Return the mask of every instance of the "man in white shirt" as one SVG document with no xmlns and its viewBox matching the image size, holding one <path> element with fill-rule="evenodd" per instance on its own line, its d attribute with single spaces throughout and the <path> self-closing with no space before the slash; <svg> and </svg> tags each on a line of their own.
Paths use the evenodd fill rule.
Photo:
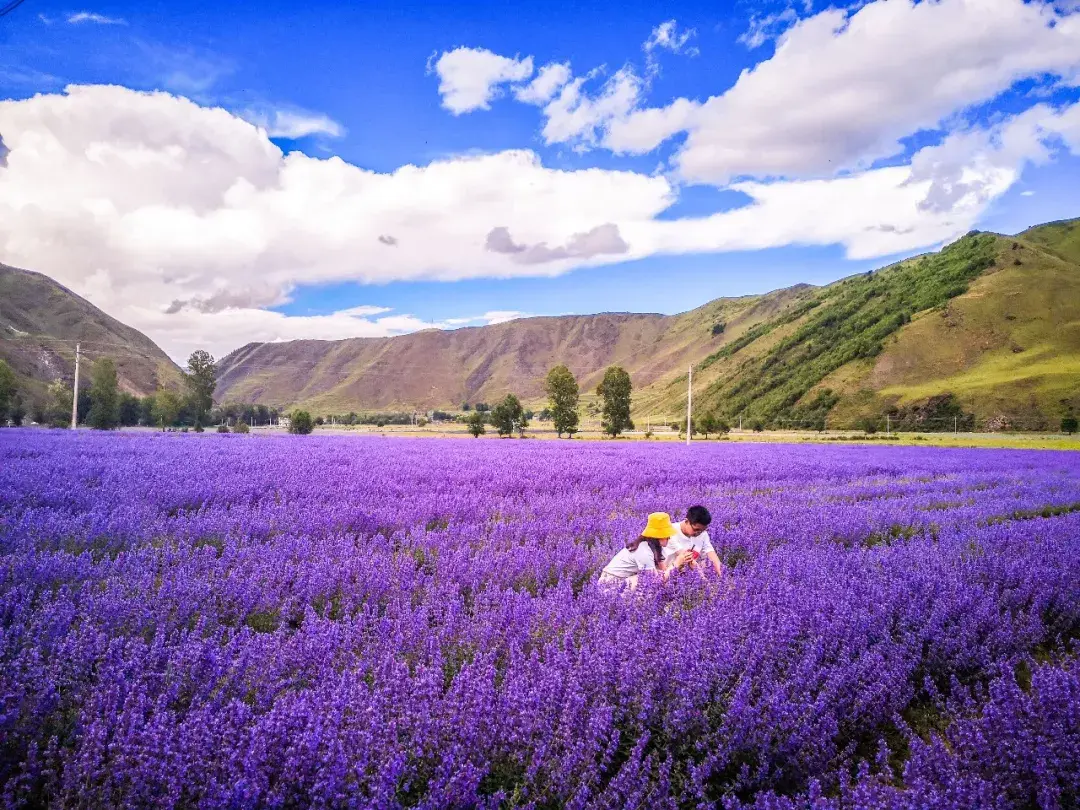
<svg viewBox="0 0 1080 810">
<path fill-rule="evenodd" d="M 707 529 L 712 519 L 708 509 L 703 506 L 697 505 L 689 508 L 685 519 L 675 526 L 676 532 L 663 549 L 665 561 L 677 567 L 687 565 L 694 570 L 699 566 L 694 559 L 687 559 L 694 554 L 678 556 L 684 552 L 697 552 L 697 559 L 706 558 L 718 577 L 722 575 L 723 567 L 712 545 Z"/>
</svg>

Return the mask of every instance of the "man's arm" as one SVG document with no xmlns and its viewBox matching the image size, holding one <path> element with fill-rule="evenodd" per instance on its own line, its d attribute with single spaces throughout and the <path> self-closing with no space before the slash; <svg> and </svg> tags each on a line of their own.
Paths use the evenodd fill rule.
<svg viewBox="0 0 1080 810">
<path fill-rule="evenodd" d="M 706 557 L 712 565 L 713 568 L 718 577 L 723 575 L 723 567 L 716 552 L 712 550 L 706 552 Z"/>
</svg>

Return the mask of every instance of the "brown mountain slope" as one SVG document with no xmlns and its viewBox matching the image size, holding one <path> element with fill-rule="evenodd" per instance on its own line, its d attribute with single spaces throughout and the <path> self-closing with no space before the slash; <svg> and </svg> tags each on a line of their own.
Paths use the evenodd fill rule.
<svg viewBox="0 0 1080 810">
<path fill-rule="evenodd" d="M 178 382 L 181 371 L 159 347 L 143 334 L 111 317 L 81 297 L 44 275 L 0 264 L 0 357 L 8 362 L 18 375 L 20 387 L 32 398 L 40 396 L 50 382 L 60 378 L 70 383 L 73 378 L 75 341 L 81 342 L 85 361 L 80 370 L 81 384 L 88 384 L 91 363 L 98 357 L 110 357 L 116 362 L 121 389 L 137 395 L 151 395 L 160 384 Z"/>
<path fill-rule="evenodd" d="M 256 401 L 282 406 L 303 405 L 321 413 L 400 408 L 458 407 L 464 402 L 493 402 L 512 390 L 528 402 L 542 401 L 544 376 L 553 365 L 565 362 L 577 376 L 583 392 L 593 392 L 608 364 L 622 364 L 632 375 L 637 387 L 678 373 L 759 322 L 787 309 L 812 287 L 802 286 L 765 295 L 715 300 L 695 310 L 676 316 L 607 313 L 595 315 L 527 318 L 491 326 L 444 331 L 432 330 L 394 338 L 249 344 L 220 360 L 217 399 L 223 402 Z M 725 323 L 723 334 L 712 335 L 713 325 Z"/>
</svg>

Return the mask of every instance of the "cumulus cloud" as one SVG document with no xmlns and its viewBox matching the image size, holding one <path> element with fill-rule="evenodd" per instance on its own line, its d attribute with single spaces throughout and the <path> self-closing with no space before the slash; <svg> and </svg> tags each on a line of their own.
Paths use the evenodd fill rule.
<svg viewBox="0 0 1080 810">
<path fill-rule="evenodd" d="M 368 171 L 335 157 L 320 160 L 298 152 L 284 154 L 261 129 L 224 109 L 205 107 L 174 95 L 98 86 L 73 86 L 65 92 L 0 102 L 0 130 L 10 151 L 0 184 L 0 262 L 46 272 L 119 319 L 144 331 L 179 358 L 198 345 L 219 354 L 251 340 L 384 336 L 434 325 L 406 314 L 346 311 L 320 316 L 290 316 L 264 308 L 283 301 L 300 285 L 349 281 L 363 283 L 554 275 L 576 268 L 664 254 L 743 250 L 793 244 L 841 245 L 851 257 L 863 258 L 925 248 L 969 231 L 991 199 L 1009 189 L 1028 160 L 1044 160 L 1062 144 L 1080 153 L 1080 105 L 1056 109 L 1045 105 L 1026 116 L 1007 119 L 991 130 L 965 130 L 963 150 L 947 141 L 919 152 L 911 165 L 858 171 L 840 178 L 734 184 L 751 202 L 709 217 L 661 218 L 679 194 L 669 177 L 606 169 L 560 170 L 545 167 L 534 152 L 523 150 L 451 158 L 385 172 Z"/>
<path fill-rule="evenodd" d="M 529 78 L 533 72 L 532 58 L 517 59 L 500 56 L 486 49 L 461 47 L 443 54 L 428 68 L 437 75 L 440 81 L 438 90 L 445 108 L 456 115 L 480 109 L 488 109 L 499 91 L 499 85 L 512 82 L 521 82 Z"/>
<path fill-rule="evenodd" d="M 70 14 L 67 19 L 68 24 L 78 24 L 89 23 L 103 25 L 128 25 L 124 19 L 110 17 L 96 13 L 84 11 Z M 46 18 L 42 17 L 43 21 Z"/>
<path fill-rule="evenodd" d="M 539 264 L 567 259 L 587 259 L 606 254 L 626 254 L 630 247 L 621 237 L 618 226 L 612 223 L 604 223 L 585 232 L 573 234 L 564 246 L 550 247 L 545 242 L 529 245 L 514 243 L 507 227 L 501 226 L 493 228 L 487 235 L 485 242 L 485 250 L 509 255 L 519 264 Z"/>
<path fill-rule="evenodd" d="M 547 144 L 570 143 L 578 147 L 591 147 L 599 142 L 611 121 L 625 118 L 637 107 L 642 95 L 644 84 L 631 65 L 626 65 L 607 79 L 597 94 L 591 96 L 585 88 L 585 83 L 595 76 L 596 72 L 584 77 L 578 77 L 564 85 L 557 95 L 543 108 L 546 120 L 542 133 Z"/>
<path fill-rule="evenodd" d="M 550 101 L 557 91 L 569 81 L 572 74 L 568 63 L 552 63 L 543 66 L 535 78 L 528 85 L 521 85 L 515 88 L 514 94 L 516 99 L 521 102 L 530 104 L 541 105 Z"/>
<path fill-rule="evenodd" d="M 703 102 L 691 117 L 683 117 L 688 137 L 675 162 L 684 180 L 722 185 L 737 177 L 806 177 L 832 175 L 904 152 L 901 139 L 920 130 L 941 128 L 943 121 L 972 106 L 996 97 L 1020 80 L 1049 74 L 1074 82 L 1080 75 L 1080 14 L 1062 15 L 1050 3 L 1018 0 L 945 0 L 916 3 L 906 0 L 877 0 L 852 11 L 833 8 L 799 21 L 781 35 L 773 57 L 742 73 L 732 88 Z M 647 152 L 669 136 L 689 101 L 679 100 L 659 111 L 634 109 L 618 125 L 619 137 L 612 143 L 622 151 Z"/>
<path fill-rule="evenodd" d="M 10 152 L 3 139 L 3 135 L 0 135 L 0 168 L 7 168 L 7 158 Z"/>
</svg>

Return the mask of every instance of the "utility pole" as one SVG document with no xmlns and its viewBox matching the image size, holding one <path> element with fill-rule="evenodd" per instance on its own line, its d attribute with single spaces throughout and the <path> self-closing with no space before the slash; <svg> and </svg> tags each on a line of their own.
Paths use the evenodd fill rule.
<svg viewBox="0 0 1080 810">
<path fill-rule="evenodd" d="M 686 423 L 686 442 L 688 447 L 691 443 L 692 425 L 692 420 L 691 416 L 692 410 L 692 365 L 688 367 L 688 394 Z"/>
<path fill-rule="evenodd" d="M 891 415 L 887 414 L 887 436 L 891 436 Z"/>
<path fill-rule="evenodd" d="M 954 415 L 954 436 L 958 435 L 958 420 L 957 416 Z"/>
<path fill-rule="evenodd" d="M 76 429 L 77 425 L 77 411 L 79 391 L 79 384 L 81 344 L 77 343 L 76 348 L 74 385 L 73 390 L 73 398 L 71 422 L 71 429 Z"/>
<path fill-rule="evenodd" d="M 739 432 L 741 433 L 743 429 L 743 418 L 741 414 L 740 413 L 739 420 Z"/>
</svg>

